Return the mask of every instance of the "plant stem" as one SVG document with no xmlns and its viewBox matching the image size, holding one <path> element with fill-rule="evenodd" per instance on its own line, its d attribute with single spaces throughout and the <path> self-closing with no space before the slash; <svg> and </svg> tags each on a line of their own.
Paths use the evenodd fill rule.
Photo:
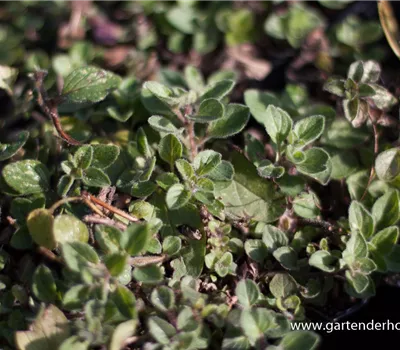
<svg viewBox="0 0 400 350">
<path fill-rule="evenodd" d="M 102 201 L 96 197 L 85 191 L 83 191 L 82 194 L 82 198 L 83 198 L 110 211 L 111 212 L 125 218 L 126 219 L 132 222 L 138 222 L 139 220 L 138 218 L 134 217 L 127 213 L 103 201 Z"/>
<path fill-rule="evenodd" d="M 74 145 L 81 145 L 81 143 L 70 136 L 63 130 L 58 113 L 57 106 L 60 102 L 60 99 L 49 99 L 43 83 L 44 79 L 48 72 L 41 70 L 35 72 L 33 76 L 34 77 L 35 87 L 38 93 L 37 101 L 39 105 L 45 114 L 52 120 L 53 124 L 59 135 L 63 140 L 69 144 Z"/>
<path fill-rule="evenodd" d="M 51 206 L 48 210 L 52 215 L 56 209 L 62 205 L 71 202 L 83 201 L 82 197 L 67 197 L 69 198 L 64 198 L 58 201 Z"/>
<path fill-rule="evenodd" d="M 372 122 L 373 131 L 374 137 L 374 158 L 373 163 L 371 167 L 369 178 L 365 189 L 360 201 L 363 201 L 367 193 L 369 187 L 375 175 L 375 170 L 374 163 L 379 151 L 379 135 L 377 129 L 376 123 L 374 122 Z"/>
<path fill-rule="evenodd" d="M 109 218 L 107 217 L 99 217 L 91 215 L 86 215 L 83 219 L 86 223 L 99 224 L 101 224 L 107 226 L 114 227 L 120 230 L 125 231 L 127 227 L 127 225 Z"/>
</svg>

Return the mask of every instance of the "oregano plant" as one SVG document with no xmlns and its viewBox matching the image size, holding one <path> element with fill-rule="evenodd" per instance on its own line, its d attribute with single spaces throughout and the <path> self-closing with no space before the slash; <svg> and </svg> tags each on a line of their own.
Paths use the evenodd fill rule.
<svg viewBox="0 0 400 350">
<path fill-rule="evenodd" d="M 0 25 L 0 98 L 4 103 L 0 140 L 0 347 L 6 349 L 143 349 L 184 350 L 207 349 L 248 349 L 313 350 L 324 345 L 324 332 L 305 327 L 308 323 L 344 320 L 378 294 L 385 283 L 397 284 L 400 267 L 399 223 L 400 217 L 400 158 L 398 136 L 398 91 L 388 83 L 392 71 L 382 48 L 380 22 L 347 15 L 332 22 L 328 14 L 347 10 L 348 2 L 319 1 L 314 4 L 284 3 L 225 4 L 192 2 L 73 3 L 25 3 L 22 11 L 11 4 L 2 5 L 2 14 L 16 23 Z M 272 59 L 285 73 L 278 85 L 258 78 L 253 71 L 265 71 L 265 61 Z M 393 20 L 385 2 L 384 32 L 391 39 L 386 21 Z M 50 25 L 55 37 L 47 37 Z"/>
</svg>

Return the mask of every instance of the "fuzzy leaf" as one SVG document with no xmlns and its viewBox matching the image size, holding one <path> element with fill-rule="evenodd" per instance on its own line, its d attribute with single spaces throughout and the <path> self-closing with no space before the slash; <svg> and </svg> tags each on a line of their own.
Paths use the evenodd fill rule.
<svg viewBox="0 0 400 350">
<path fill-rule="evenodd" d="M 221 158 L 222 158 L 221 154 L 211 150 L 205 150 L 207 151 L 203 151 L 196 155 L 195 159 L 193 161 L 193 165 L 196 172 L 199 176 L 202 176 L 207 174 L 214 170 L 221 162 Z"/>
<path fill-rule="evenodd" d="M 19 133 L 14 142 L 9 144 L 1 144 L 0 142 L 0 161 L 3 161 L 8 159 L 14 156 L 25 144 L 29 137 L 29 132 L 27 131 L 21 131 L 23 132 Z M 0 72 L 1 70 L 1 65 L 0 67 Z M 1 83 L 1 79 L 0 77 L 0 81 Z"/>
<path fill-rule="evenodd" d="M 243 130 L 247 123 L 249 119 L 249 110 L 246 106 L 239 104 L 228 104 L 224 116 L 213 122 L 209 125 L 208 132 L 208 136 L 211 138 L 226 138 L 234 135 L 238 133 Z"/>
<path fill-rule="evenodd" d="M 191 193 L 186 189 L 184 185 L 180 184 L 175 184 L 168 189 L 166 196 L 166 202 L 169 209 L 174 210 L 178 209 L 182 207 L 186 204 L 187 204 L 191 197 Z"/>
<path fill-rule="evenodd" d="M 183 149 L 182 145 L 178 138 L 174 135 L 172 134 L 168 134 L 162 138 L 159 144 L 159 152 L 161 159 L 162 159 L 170 165 L 171 171 L 174 167 L 174 163 L 177 159 L 181 158 Z"/>
<path fill-rule="evenodd" d="M 54 238 L 58 244 L 66 242 L 72 242 L 77 241 L 87 243 L 89 239 L 89 234 L 87 226 L 81 221 L 74 216 L 65 214 L 57 216 L 54 221 L 53 227 L 54 233 Z"/>
<path fill-rule="evenodd" d="M 350 227 L 353 232 L 359 232 L 363 235 L 366 240 L 374 234 L 375 224 L 374 219 L 370 213 L 366 209 L 362 204 L 356 201 L 352 201 L 352 202 L 349 208 L 349 223 Z"/>
<path fill-rule="evenodd" d="M 272 94 L 267 92 L 263 92 L 256 90 L 251 89 L 245 91 L 244 98 L 246 104 L 250 109 L 250 111 L 254 118 L 261 124 L 266 124 L 266 110 L 269 105 L 279 106 L 279 100 L 276 96 Z"/>
<path fill-rule="evenodd" d="M 159 132 L 169 133 L 176 134 L 178 133 L 178 130 L 172 122 L 168 119 L 164 117 L 153 115 L 155 116 L 151 116 L 148 120 L 148 122 L 153 129 Z"/>
<path fill-rule="evenodd" d="M 375 161 L 375 170 L 379 179 L 386 182 L 390 182 L 396 179 L 400 174 L 400 152 L 398 148 L 392 148 L 380 153 L 377 157 Z"/>
<path fill-rule="evenodd" d="M 93 160 L 90 166 L 101 169 L 105 169 L 111 166 L 117 159 L 120 153 L 120 150 L 118 146 L 110 144 L 96 144 L 92 145 L 93 151 Z"/>
<path fill-rule="evenodd" d="M 292 120 L 288 113 L 280 108 L 272 105 L 269 105 L 266 111 L 266 114 L 264 119 L 264 123 L 266 130 L 268 134 L 274 142 L 278 145 L 284 141 L 287 137 L 292 128 Z"/>
<path fill-rule="evenodd" d="M 274 296 L 276 298 L 284 298 L 290 295 L 295 294 L 297 290 L 297 286 L 295 281 L 291 275 L 283 273 L 279 273 L 275 274 L 271 281 L 270 280 L 269 287 L 271 292 Z"/>
<path fill-rule="evenodd" d="M 75 153 L 73 158 L 75 167 L 83 169 L 87 169 L 91 164 L 93 157 L 93 148 L 89 145 L 86 145 L 79 147 L 77 151 Z"/>
<path fill-rule="evenodd" d="M 62 342 L 70 336 L 70 329 L 68 320 L 63 313 L 55 305 L 50 305 L 45 309 L 40 311 L 35 320 L 28 331 L 17 331 L 15 334 L 15 341 L 18 349 L 23 350 L 52 350 L 57 349 Z"/>
<path fill-rule="evenodd" d="M 215 99 L 220 100 L 225 96 L 230 93 L 236 83 L 232 80 L 221 80 L 207 86 L 207 87 L 204 93 L 200 96 L 200 100 L 201 102 L 208 99 L 212 98 Z"/>
<path fill-rule="evenodd" d="M 105 187 L 111 185 L 111 182 L 107 174 L 100 169 L 95 167 L 91 167 L 83 171 L 82 181 L 83 181 L 85 185 L 95 187 Z"/>
<path fill-rule="evenodd" d="M 303 142 L 304 146 L 318 139 L 322 134 L 324 130 L 325 126 L 325 117 L 321 115 L 315 115 L 317 116 L 312 116 L 302 119 L 294 125 L 293 129 L 298 139 Z"/>
<path fill-rule="evenodd" d="M 44 209 L 35 209 L 28 215 L 27 220 L 27 225 L 30 233 L 35 243 L 46 248 L 50 250 L 54 249 L 56 246 L 56 242 L 54 234 L 53 229 L 54 218 L 48 210 Z"/>
<path fill-rule="evenodd" d="M 201 102 L 198 112 L 194 115 L 186 115 L 187 118 L 195 122 L 200 123 L 209 123 L 223 117 L 225 112 L 225 108 L 223 104 L 216 99 L 206 99 Z"/>
<path fill-rule="evenodd" d="M 121 81 L 120 77 L 108 71 L 92 66 L 86 66 L 75 70 L 66 77 L 64 81 L 64 86 L 61 94 L 66 97 L 69 101 L 77 103 L 84 103 L 88 102 L 92 103 L 102 101 L 108 94 L 108 93 L 117 88 Z"/>
<path fill-rule="evenodd" d="M 48 303 L 54 303 L 57 299 L 57 287 L 50 269 L 44 265 L 40 265 L 35 271 L 33 275 L 32 290 L 35 295 L 40 301 Z"/>
<path fill-rule="evenodd" d="M 371 211 L 376 223 L 376 227 L 378 230 L 395 224 L 398 222 L 400 214 L 399 201 L 399 192 L 396 190 L 391 190 L 376 200 L 373 206 Z"/>
<path fill-rule="evenodd" d="M 221 200 L 225 206 L 225 211 L 229 214 L 235 217 L 243 218 L 250 217 L 257 221 L 270 222 L 274 221 L 283 213 L 284 209 L 281 205 L 283 198 L 281 194 L 275 191 L 272 184 L 258 176 L 256 168 L 241 154 L 234 151 L 232 161 L 235 171 L 235 175 L 233 180 L 230 185 L 221 189 L 217 188 L 215 193 Z"/>
<path fill-rule="evenodd" d="M 257 285 L 254 281 L 247 279 L 246 280 L 242 280 L 238 283 L 236 288 L 235 291 L 235 295 L 238 297 L 238 301 L 243 307 L 248 308 L 252 307 L 258 300 L 260 296 L 260 291 Z"/>
<path fill-rule="evenodd" d="M 38 193 L 47 191 L 49 187 L 49 181 L 50 175 L 45 165 L 38 161 L 34 160 L 23 160 L 11 163 L 5 166 L 2 171 L 2 175 L 7 185 L 20 194 L 24 195 Z"/>
<path fill-rule="evenodd" d="M 127 230 L 125 231 L 122 246 L 130 255 L 134 256 L 146 251 L 151 237 L 151 231 L 147 224 L 132 223 L 132 224 L 128 226 Z"/>
<path fill-rule="evenodd" d="M 399 235 L 399 230 L 397 226 L 390 226 L 378 232 L 371 238 L 370 242 L 370 249 L 382 256 L 389 254 L 392 250 L 395 244 L 397 243 Z"/>
</svg>

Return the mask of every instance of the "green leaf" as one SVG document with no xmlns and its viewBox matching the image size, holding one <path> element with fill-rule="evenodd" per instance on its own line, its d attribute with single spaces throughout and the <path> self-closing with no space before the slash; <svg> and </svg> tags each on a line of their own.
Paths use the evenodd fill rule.
<svg viewBox="0 0 400 350">
<path fill-rule="evenodd" d="M 325 117 L 321 115 L 315 115 L 317 116 L 312 116 L 302 119 L 294 125 L 293 130 L 297 137 L 302 143 L 304 146 L 318 139 L 322 134 L 324 130 L 325 126 Z"/>
<path fill-rule="evenodd" d="M 165 117 L 154 115 L 155 116 L 151 116 L 148 120 L 148 122 L 153 129 L 159 132 L 169 133 L 174 134 L 178 134 L 179 131 L 171 121 Z"/>
<path fill-rule="evenodd" d="M 162 138 L 159 144 L 159 152 L 161 159 L 168 163 L 170 165 L 171 171 L 174 167 L 174 163 L 177 159 L 181 158 L 183 149 L 182 145 L 178 138 L 174 135 L 172 134 L 168 134 Z"/>
<path fill-rule="evenodd" d="M 207 174 L 207 176 L 211 179 L 215 181 L 219 181 L 223 182 L 223 181 L 227 182 L 232 180 L 234 176 L 234 170 L 233 166 L 230 162 L 223 160 L 214 168 L 214 169 Z"/>
<path fill-rule="evenodd" d="M 8 159 L 14 156 L 25 144 L 29 137 L 29 132 L 27 131 L 23 131 L 17 135 L 15 142 L 7 144 L 1 144 L 0 142 L 0 161 L 3 161 Z M 0 86 L 1 84 L 1 78 L 0 80 Z M 1 66 L 0 69 L 1 71 Z"/>
<path fill-rule="evenodd" d="M 286 195 L 288 195 L 294 197 L 298 195 L 299 193 L 303 191 L 305 184 L 305 180 L 300 176 L 292 176 L 288 174 L 284 174 L 281 178 L 277 179 L 277 184 L 278 184 L 281 191 Z"/>
<path fill-rule="evenodd" d="M 257 341 L 264 340 L 264 334 L 267 333 L 268 329 L 274 327 L 273 320 L 273 316 L 271 311 L 267 309 L 263 308 L 250 309 L 252 310 L 246 309 L 242 311 L 240 319 L 240 325 L 244 333 L 247 337 L 252 345 L 256 345 Z"/>
<path fill-rule="evenodd" d="M 370 279 L 368 277 L 361 273 L 357 272 L 351 272 L 347 270 L 345 273 L 347 282 L 353 287 L 356 292 L 360 294 L 364 292 L 368 287 L 370 283 Z"/>
<path fill-rule="evenodd" d="M 377 200 L 374 204 L 372 208 L 372 216 L 374 217 L 376 224 L 376 229 L 381 229 L 395 224 L 398 222 L 400 214 L 399 201 L 399 193 L 397 190 L 393 190 L 386 193 Z"/>
<path fill-rule="evenodd" d="M 63 308 L 67 310 L 75 310 L 81 308 L 86 301 L 88 300 L 90 293 L 90 287 L 89 285 L 81 284 L 77 284 L 72 287 L 63 295 L 62 304 Z"/>
<path fill-rule="evenodd" d="M 209 84 L 206 88 L 204 93 L 200 96 L 200 102 L 211 98 L 215 99 L 220 100 L 225 96 L 231 92 L 235 84 L 236 83 L 232 80 L 221 80 L 214 83 Z"/>
<path fill-rule="evenodd" d="M 114 330 L 110 341 L 109 350 L 119 350 L 123 348 L 126 343 L 126 340 L 134 335 L 137 325 L 137 320 L 128 320 L 117 325 Z"/>
<path fill-rule="evenodd" d="M 332 167 L 329 154 L 321 148 L 315 148 L 317 147 L 306 150 L 304 153 L 305 155 L 305 160 L 299 164 L 295 165 L 298 171 L 313 178 L 319 182 L 324 185 L 329 181 L 331 173 Z"/>
<path fill-rule="evenodd" d="M 111 185 L 111 182 L 107 174 L 100 169 L 94 167 L 90 167 L 83 172 L 83 175 L 82 180 L 85 185 L 95 187 L 106 187 Z"/>
<path fill-rule="evenodd" d="M 108 94 L 108 93 L 117 88 L 121 81 L 120 77 L 108 71 L 92 66 L 87 66 L 76 69 L 65 78 L 62 93 L 69 101 L 76 103 L 92 102 L 91 103 L 102 101 Z"/>
<path fill-rule="evenodd" d="M 48 303 L 54 303 L 57 299 L 57 287 L 50 269 L 44 265 L 39 265 L 35 271 L 33 275 L 32 290 L 34 294 L 40 301 Z"/>
<path fill-rule="evenodd" d="M 127 259 L 127 254 L 118 252 L 114 253 L 112 253 L 104 257 L 104 262 L 107 268 L 111 275 L 112 276 L 116 277 L 120 275 L 124 270 L 126 265 Z"/>
<path fill-rule="evenodd" d="M 323 90 L 327 91 L 330 93 L 340 97 L 344 97 L 345 95 L 345 87 L 344 80 L 340 79 L 333 78 L 329 78 L 325 83 L 323 86 Z"/>
<path fill-rule="evenodd" d="M 263 179 L 257 175 L 257 171 L 253 164 L 248 161 L 244 156 L 234 151 L 232 161 L 235 171 L 235 175 L 233 180 L 230 185 L 221 189 L 217 188 L 215 193 L 216 197 L 220 197 L 222 202 L 225 206 L 226 213 L 235 217 L 243 218 L 252 217 L 255 221 L 271 222 L 277 219 L 283 213 L 284 209 L 282 206 L 283 196 L 275 190 L 272 183 Z"/>
<path fill-rule="evenodd" d="M 278 262 L 286 269 L 290 270 L 294 270 L 298 269 L 298 259 L 296 251 L 292 248 L 288 246 L 284 246 L 276 249 L 273 253 L 273 255 Z"/>
<path fill-rule="evenodd" d="M 96 144 L 92 145 L 93 150 L 93 160 L 91 166 L 96 168 L 105 169 L 111 166 L 117 159 L 120 153 L 120 150 L 118 146 L 110 144 Z"/>
<path fill-rule="evenodd" d="M 180 6 L 175 6 L 170 9 L 166 14 L 166 18 L 169 23 L 174 27 L 180 31 L 186 34 L 192 34 L 195 30 L 195 23 L 194 21 L 195 17 L 195 13 L 193 7 L 189 6 L 182 5 Z"/>
<path fill-rule="evenodd" d="M 309 265 L 317 268 L 325 272 L 331 273 L 335 271 L 337 269 L 336 264 L 338 260 L 336 256 L 332 255 L 330 252 L 323 250 L 319 250 L 314 253 L 310 256 L 309 261 L 308 260 Z"/>
<path fill-rule="evenodd" d="M 126 251 L 128 253 L 133 256 L 137 255 L 143 252 L 147 249 L 151 236 L 151 231 L 148 224 L 131 223 L 126 230 L 123 235 L 123 243 L 121 244 Z"/>
<path fill-rule="evenodd" d="M 266 111 L 264 122 L 265 127 L 268 134 L 274 142 L 279 146 L 287 137 L 292 128 L 292 120 L 288 113 L 282 109 L 278 107 L 272 106 L 274 105 L 269 105 Z"/>
<path fill-rule="evenodd" d="M 55 248 L 57 243 L 56 242 L 53 230 L 53 226 L 54 218 L 48 210 L 44 209 L 35 209 L 28 215 L 27 220 L 27 225 L 30 233 L 35 243 L 48 249 L 51 250 Z"/>
<path fill-rule="evenodd" d="M 176 105 L 178 102 L 177 98 L 173 96 L 173 91 L 168 87 L 162 84 L 155 81 L 148 81 L 143 84 L 143 89 L 146 89 L 152 93 L 156 97 L 169 105 Z"/>
<path fill-rule="evenodd" d="M 229 252 L 225 252 L 220 259 L 217 260 L 214 267 L 217 274 L 221 277 L 225 277 L 230 272 L 233 261 L 233 257 L 231 253 Z"/>
<path fill-rule="evenodd" d="M 357 271 L 362 273 L 363 274 L 368 275 L 372 273 L 373 271 L 377 270 L 377 266 L 373 260 L 368 258 L 357 258 L 350 267 L 353 271 Z"/>
<path fill-rule="evenodd" d="M 346 245 L 346 249 L 343 252 L 343 256 L 345 259 L 348 258 L 352 259 L 359 258 L 364 258 L 368 256 L 368 249 L 367 244 L 362 234 L 356 231 L 357 232 L 352 232 L 351 236 L 349 240 Z"/>
<path fill-rule="evenodd" d="M 137 148 L 140 154 L 147 159 L 151 158 L 152 154 L 151 149 L 149 145 L 147 137 L 142 127 L 140 127 L 137 131 L 136 138 Z"/>
<path fill-rule="evenodd" d="M 196 172 L 199 176 L 202 176 L 207 174 L 214 170 L 221 162 L 222 157 L 220 153 L 210 150 L 205 150 L 196 155 L 196 156 L 193 161 L 193 165 Z"/>
<path fill-rule="evenodd" d="M 54 219 L 53 230 L 54 237 L 57 243 L 58 244 L 66 242 L 72 242 L 77 241 L 87 243 L 89 239 L 89 234 L 87 226 L 83 222 L 72 215 L 63 214 L 59 215 Z"/>
<path fill-rule="evenodd" d="M 398 101 L 390 92 L 383 87 L 377 84 L 369 84 L 370 87 L 374 90 L 375 94 L 369 97 L 373 100 L 373 101 L 378 109 L 384 110 L 388 110 L 394 106 Z"/>
<path fill-rule="evenodd" d="M 165 313 L 171 310 L 175 307 L 175 297 L 174 293 L 172 289 L 166 286 L 160 286 L 152 291 L 150 301 L 151 299 L 152 304 L 160 311 Z"/>
<path fill-rule="evenodd" d="M 55 305 L 50 305 L 45 309 L 40 311 L 35 320 L 28 331 L 17 331 L 15 334 L 15 342 L 18 349 L 23 350 L 34 350 L 38 349 L 47 350 L 51 350 L 58 349 L 62 342 L 70 336 L 70 331 L 69 322 L 63 313 Z"/>
<path fill-rule="evenodd" d="M 186 115 L 187 118 L 195 122 L 200 123 L 209 123 L 223 117 L 225 112 L 225 108 L 223 104 L 216 99 L 207 99 L 202 101 L 199 107 L 198 112 L 194 115 Z"/>
<path fill-rule="evenodd" d="M 286 298 L 286 297 L 296 293 L 297 291 L 297 286 L 296 282 L 291 275 L 283 273 L 278 273 L 276 274 L 275 274 L 271 281 L 270 280 L 269 287 L 271 292 L 275 298 Z"/>
<path fill-rule="evenodd" d="M 93 157 L 93 148 L 89 145 L 86 145 L 79 147 L 77 151 L 75 152 L 73 160 L 74 162 L 75 167 L 83 169 L 87 169 L 90 165 L 92 161 Z"/>
<path fill-rule="evenodd" d="M 13 90 L 15 81 L 16 81 L 18 74 L 18 70 L 14 68 L 3 65 L 0 65 L 0 89 L 4 89 L 11 97 L 13 94 Z"/>
<path fill-rule="evenodd" d="M 118 284 L 116 288 L 113 292 L 111 296 L 112 301 L 114 302 L 120 312 L 124 316 L 128 319 L 136 319 L 136 300 L 134 295 L 129 289 L 122 285 Z"/>
<path fill-rule="evenodd" d="M 182 207 L 187 204 L 191 197 L 191 192 L 186 189 L 184 185 L 180 184 L 175 184 L 168 189 L 166 196 L 166 203 L 169 209 L 174 210 L 178 209 Z"/>
<path fill-rule="evenodd" d="M 316 194 L 311 191 L 308 193 L 304 192 L 297 196 L 293 200 L 293 209 L 296 214 L 301 217 L 310 219 L 315 218 L 320 215 L 320 211 L 318 207 L 320 206 L 320 202 L 316 196 Z"/>
<path fill-rule="evenodd" d="M 95 236 L 96 242 L 104 252 L 108 254 L 111 253 L 117 252 L 121 249 L 120 245 L 123 240 L 123 233 L 115 227 L 100 225 L 96 225 L 95 230 Z"/>
<path fill-rule="evenodd" d="M 7 185 L 20 194 L 26 195 L 35 193 L 46 192 L 49 188 L 49 181 L 50 175 L 45 165 L 43 165 L 40 161 L 32 160 L 23 160 L 11 163 L 5 166 L 2 171 L 2 175 Z"/>
<path fill-rule="evenodd" d="M 176 334 L 176 330 L 173 326 L 163 319 L 157 316 L 151 316 L 148 320 L 148 325 L 149 331 L 152 337 L 159 343 L 164 345 L 168 345 L 171 343 L 170 338 Z"/>
<path fill-rule="evenodd" d="M 263 234 L 262 239 L 269 252 L 273 252 L 280 247 L 289 245 L 289 240 L 286 234 L 278 228 L 274 226 L 270 225 L 265 225 L 264 229 L 263 230 Z"/>
<path fill-rule="evenodd" d="M 250 111 L 254 118 L 261 124 L 265 125 L 267 121 L 266 110 L 269 105 L 279 106 L 279 99 L 275 95 L 271 93 L 258 91 L 258 90 L 251 89 L 245 91 L 244 97 L 245 103 L 250 109 Z"/>
<path fill-rule="evenodd" d="M 145 284 L 156 284 L 162 281 L 163 277 L 163 273 L 160 267 L 159 267 L 155 265 L 150 265 L 148 266 L 142 267 L 138 267 L 134 268 L 133 273 L 132 275 L 134 279 Z"/>
<path fill-rule="evenodd" d="M 57 193 L 62 197 L 68 196 L 67 195 L 72 186 L 74 182 L 74 178 L 70 175 L 63 175 L 59 180 L 58 184 L 57 185 Z"/>
<path fill-rule="evenodd" d="M 283 350 L 313 350 L 317 349 L 321 339 L 319 335 L 315 333 L 307 331 L 291 331 L 285 335 L 282 339 L 279 344 L 279 348 Z"/>
<path fill-rule="evenodd" d="M 187 160 L 183 159 L 177 159 L 175 163 L 177 169 L 183 180 L 191 180 L 195 175 L 194 170 L 192 166 Z M 177 183 L 175 182 L 173 183 L 171 183 L 171 185 L 175 183 Z"/>
<path fill-rule="evenodd" d="M 199 91 L 204 88 L 204 79 L 201 72 L 196 67 L 189 65 L 187 66 L 186 66 L 184 70 L 184 74 L 185 80 L 188 85 L 189 89 L 197 91 Z"/>
<path fill-rule="evenodd" d="M 374 219 L 372 216 L 362 204 L 356 201 L 352 201 L 352 202 L 349 208 L 349 221 L 350 229 L 354 232 L 358 232 L 362 234 L 366 240 L 371 237 L 374 232 L 375 228 L 375 224 Z"/>
<path fill-rule="evenodd" d="M 364 73 L 363 61 L 357 61 L 353 63 L 349 66 L 347 77 L 353 80 L 358 83 L 359 82 L 360 82 Z"/>
<path fill-rule="evenodd" d="M 176 254 L 181 250 L 182 244 L 181 240 L 179 237 L 173 236 L 169 236 L 165 238 L 163 242 L 163 252 L 169 256 L 172 256 Z"/>
<path fill-rule="evenodd" d="M 270 161 L 266 159 L 259 163 L 257 167 L 257 171 L 259 175 L 260 176 L 264 178 L 279 178 L 283 176 L 285 172 L 285 168 L 281 166 L 276 166 Z"/>
<path fill-rule="evenodd" d="M 245 242 L 244 247 L 246 254 L 253 260 L 257 262 L 261 263 L 265 260 L 268 255 L 268 251 L 266 246 L 262 240 L 256 239 L 247 239 Z"/>
<path fill-rule="evenodd" d="M 387 182 L 391 182 L 395 180 L 400 174 L 400 150 L 396 148 L 392 148 L 380 153 L 377 157 L 375 161 L 375 170 L 377 175 L 380 180 Z"/>
<path fill-rule="evenodd" d="M 213 138 L 226 138 L 234 135 L 238 133 L 243 130 L 247 123 L 249 119 L 249 110 L 246 106 L 239 104 L 230 104 L 226 106 L 225 115 L 217 120 L 210 123 L 207 131 L 208 137 Z"/>
<path fill-rule="evenodd" d="M 99 258 L 95 250 L 89 245 L 81 242 L 76 241 L 74 242 L 67 242 L 62 244 L 61 248 L 62 255 L 65 262 L 69 269 L 75 272 L 81 272 L 81 269 L 88 266 L 88 264 L 96 264 L 99 262 Z"/>
<path fill-rule="evenodd" d="M 379 254 L 383 256 L 389 254 L 392 250 L 395 244 L 397 243 L 399 235 L 399 228 L 396 226 L 392 226 L 384 229 L 378 232 L 371 238 L 370 242 L 370 249 Z"/>
<path fill-rule="evenodd" d="M 256 304 L 258 300 L 260 297 L 260 291 L 257 285 L 254 281 L 247 279 L 243 280 L 241 280 L 237 285 L 235 290 L 235 294 L 238 298 L 238 300 L 239 304 L 245 308 L 249 308 Z"/>
</svg>

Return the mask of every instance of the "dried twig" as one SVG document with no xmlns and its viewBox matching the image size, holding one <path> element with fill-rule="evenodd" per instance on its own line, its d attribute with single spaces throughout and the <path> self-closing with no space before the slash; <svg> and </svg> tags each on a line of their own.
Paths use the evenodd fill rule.
<svg viewBox="0 0 400 350">
<path fill-rule="evenodd" d="M 127 225 L 107 217 L 100 217 L 92 215 L 88 215 L 83 218 L 83 219 L 86 223 L 99 224 L 114 227 L 120 230 L 125 231 L 127 227 Z"/>
<path fill-rule="evenodd" d="M 46 71 L 40 70 L 33 74 L 35 85 L 38 95 L 37 101 L 39 105 L 45 114 L 52 120 L 53 124 L 59 135 L 63 140 L 69 144 L 74 145 L 81 145 L 81 143 L 70 136 L 63 130 L 58 113 L 57 106 L 61 100 L 57 99 L 49 99 L 46 91 L 44 87 L 44 79 L 48 73 Z"/>
</svg>

